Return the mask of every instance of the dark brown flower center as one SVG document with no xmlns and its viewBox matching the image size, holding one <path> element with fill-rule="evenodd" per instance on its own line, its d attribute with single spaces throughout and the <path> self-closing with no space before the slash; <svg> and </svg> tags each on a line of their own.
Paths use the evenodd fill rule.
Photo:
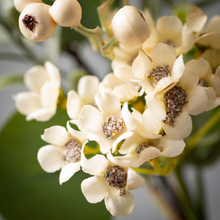
<svg viewBox="0 0 220 220">
<path fill-rule="evenodd" d="M 164 101 L 166 108 L 166 115 L 167 115 L 163 121 L 164 123 L 168 123 L 170 126 L 174 126 L 175 119 L 182 111 L 183 106 L 188 103 L 188 102 L 187 98 L 186 100 L 187 94 L 183 88 L 179 86 L 175 86 L 175 87 L 168 91 L 164 96 Z"/>
<path fill-rule="evenodd" d="M 165 41 L 164 43 L 174 48 L 176 47 L 176 46 L 173 41 L 169 40 Z"/>
<path fill-rule="evenodd" d="M 35 17 L 30 15 L 26 14 L 22 20 L 22 21 L 26 28 L 27 28 L 31 31 L 34 32 L 36 24 L 38 23 L 35 19 Z"/>
<path fill-rule="evenodd" d="M 202 87 L 208 87 L 208 86 L 207 82 L 202 79 L 200 79 L 197 85 L 201 86 Z"/>
<path fill-rule="evenodd" d="M 73 162 L 78 162 L 80 160 L 81 154 L 81 147 L 79 143 L 79 142 L 74 139 L 72 139 L 68 142 L 67 142 L 62 153 L 63 159 L 66 161 L 71 162 L 75 163 Z"/>
<path fill-rule="evenodd" d="M 119 189 L 123 189 L 123 188 L 126 184 L 127 174 L 122 168 L 117 165 L 113 166 L 111 166 L 107 167 L 104 177 L 105 177 L 105 182 L 109 185 Z"/>
<path fill-rule="evenodd" d="M 118 116 L 108 116 L 110 117 L 106 117 L 105 122 L 103 126 L 103 131 L 106 137 L 106 138 L 111 139 L 113 139 L 114 136 L 123 131 L 124 131 L 125 127 L 125 124 L 123 118 Z"/>
<path fill-rule="evenodd" d="M 157 84 L 159 80 L 160 81 L 162 78 L 167 77 L 171 75 L 169 65 L 165 65 L 167 66 L 157 66 L 157 67 L 152 69 L 148 76 L 148 79 L 152 86 L 153 84 L 154 88 Z"/>
<path fill-rule="evenodd" d="M 144 142 L 139 145 L 135 150 L 135 152 L 137 155 L 139 157 L 143 151 L 144 150 L 147 148 L 151 147 L 155 147 L 152 143 L 148 141 L 149 142 Z M 160 148 L 157 149 L 162 150 L 161 146 Z"/>
</svg>

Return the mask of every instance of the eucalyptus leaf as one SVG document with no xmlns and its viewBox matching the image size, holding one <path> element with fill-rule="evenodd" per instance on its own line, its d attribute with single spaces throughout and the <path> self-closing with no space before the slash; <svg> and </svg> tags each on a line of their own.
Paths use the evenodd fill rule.
<svg viewBox="0 0 220 220">
<path fill-rule="evenodd" d="M 93 220 L 106 220 L 110 219 L 110 215 L 106 209 L 103 202 L 96 204 L 91 204 L 87 202 L 82 193 L 80 185 L 82 180 L 90 176 L 80 171 L 75 174 L 69 181 L 60 186 L 59 183 L 59 171 L 54 173 L 46 173 L 40 166 L 37 160 L 37 153 L 39 148 L 47 144 L 41 140 L 40 135 L 43 134 L 45 128 L 55 125 L 65 125 L 68 118 L 65 110 L 58 110 L 57 114 L 50 121 L 41 123 L 34 121 L 26 122 L 25 117 L 17 113 L 12 118 L 0 133 L 0 174 L 1 178 L 0 185 L 0 211 L 6 220 L 22 220 L 26 219 L 37 220 L 59 220 L 63 219 L 68 220 L 82 220 L 86 219 Z"/>
</svg>

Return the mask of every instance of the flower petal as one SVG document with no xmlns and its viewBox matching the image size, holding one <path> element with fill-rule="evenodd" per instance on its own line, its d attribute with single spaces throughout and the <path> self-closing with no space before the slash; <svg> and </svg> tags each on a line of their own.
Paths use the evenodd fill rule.
<svg viewBox="0 0 220 220">
<path fill-rule="evenodd" d="M 126 126 L 128 130 L 135 130 L 137 126 L 136 121 L 133 117 L 131 113 L 128 108 L 128 104 L 127 102 L 125 103 L 124 104 L 122 108 L 121 114 Z"/>
<path fill-rule="evenodd" d="M 17 94 L 12 98 L 14 98 L 16 107 L 19 112 L 24 115 L 27 115 L 35 111 L 40 108 L 41 108 L 40 101 L 40 95 L 36 92 L 22 92 Z"/>
<path fill-rule="evenodd" d="M 152 49 L 151 53 L 151 57 L 155 66 L 159 66 L 162 67 L 166 65 L 169 65 L 169 68 L 173 68 L 172 67 L 176 58 L 176 53 L 174 48 L 163 43 L 157 43 L 155 47 Z"/>
<path fill-rule="evenodd" d="M 158 157 L 161 156 L 162 156 L 162 154 L 158 148 L 154 147 L 149 147 L 147 148 L 142 151 L 138 161 L 139 166 L 143 164 L 145 162 Z"/>
<path fill-rule="evenodd" d="M 181 39 L 181 33 L 183 25 L 181 21 L 178 17 L 174 16 L 163 16 L 157 20 L 157 26 L 156 24 L 157 29 L 160 34 L 165 40 L 170 40 Z"/>
<path fill-rule="evenodd" d="M 133 74 L 132 67 L 130 66 L 124 66 L 126 67 L 121 67 L 114 69 L 114 73 L 117 78 L 126 83 L 129 83 L 130 81 L 130 79 L 135 79 L 134 75 Z"/>
<path fill-rule="evenodd" d="M 203 88 L 206 93 L 208 100 L 207 108 L 206 111 L 211 109 L 211 105 L 212 107 L 213 105 L 216 100 L 216 93 L 213 88 L 209 87 L 205 87 Z"/>
<path fill-rule="evenodd" d="M 105 198 L 105 204 L 108 211 L 114 216 L 126 216 L 130 215 L 133 209 L 134 205 L 134 198 L 132 194 L 128 191 L 127 191 L 125 195 L 119 196 L 119 190 L 113 187 L 109 187 L 110 189 L 108 192 L 107 196 Z"/>
<path fill-rule="evenodd" d="M 175 61 L 173 65 L 171 75 L 173 79 L 178 80 L 179 80 L 182 75 L 183 75 L 185 67 L 183 59 L 183 57 L 181 54 Z"/>
<path fill-rule="evenodd" d="M 208 105 L 208 99 L 206 93 L 203 88 L 204 87 L 198 86 L 196 86 L 196 87 L 188 92 L 187 93 L 187 97 L 188 103 L 184 107 L 188 113 L 192 115 L 196 115 L 201 113 L 205 111 L 207 109 Z"/>
<path fill-rule="evenodd" d="M 196 43 L 199 44 L 200 44 L 209 48 L 211 47 L 212 48 L 217 50 L 220 49 L 220 32 L 212 32 L 205 34 L 197 38 Z"/>
<path fill-rule="evenodd" d="M 95 141 L 99 144 L 100 150 L 103 154 L 105 154 L 112 148 L 114 141 L 115 140 L 106 138 L 104 132 L 101 132 L 97 134 L 93 133 L 89 133 L 87 137 L 90 141 Z"/>
<path fill-rule="evenodd" d="M 94 102 L 94 97 L 99 91 L 99 81 L 98 77 L 94 76 L 90 76 L 86 75 L 86 76 L 81 77 L 78 84 L 78 93 L 81 98 L 82 98 L 85 103 L 86 104 L 90 104 Z"/>
<path fill-rule="evenodd" d="M 147 105 L 151 111 L 153 116 L 157 119 L 160 120 L 161 120 L 165 119 L 166 115 L 165 109 L 163 107 L 164 104 L 151 94 L 149 94 L 145 97 L 146 99 Z"/>
<path fill-rule="evenodd" d="M 72 90 L 68 92 L 67 97 L 67 112 L 70 118 L 72 119 L 79 118 L 79 115 L 81 110 L 83 106 L 82 100 L 81 99 L 77 93 L 73 90 Z"/>
<path fill-rule="evenodd" d="M 175 120 L 175 122 L 174 127 L 171 126 L 164 123 L 162 123 L 163 128 L 168 137 L 174 140 L 181 140 L 187 137 L 188 137 L 192 130 L 192 122 L 191 118 L 187 112 L 182 112 Z"/>
<path fill-rule="evenodd" d="M 56 109 L 58 97 L 59 97 L 59 87 L 60 85 L 54 80 L 50 80 L 52 81 L 47 81 L 41 88 L 41 102 L 43 107 L 50 109 Z"/>
<path fill-rule="evenodd" d="M 145 179 L 143 178 L 132 169 L 130 168 L 128 169 L 127 178 L 127 182 L 126 189 L 129 190 L 134 190 L 140 187 L 145 183 Z"/>
<path fill-rule="evenodd" d="M 148 57 L 143 53 L 145 52 L 139 51 L 139 55 L 137 56 L 133 62 L 132 67 L 133 73 L 136 78 L 140 79 L 145 81 L 145 77 L 148 75 L 148 71 L 150 71 L 153 67 L 152 63 Z"/>
<path fill-rule="evenodd" d="M 44 67 L 42 66 L 35 66 L 30 69 L 24 74 L 24 82 L 28 89 L 39 92 L 41 87 L 43 86 L 45 82 L 50 80 L 48 75 Z"/>
<path fill-rule="evenodd" d="M 146 109 L 144 113 L 143 114 L 143 122 L 146 133 L 152 134 L 156 135 L 159 134 L 162 128 L 162 126 L 161 121 L 155 118 L 152 113 L 150 109 Z"/>
<path fill-rule="evenodd" d="M 104 124 L 104 119 L 102 115 L 99 110 L 94 107 L 89 105 L 85 105 L 82 109 L 80 113 L 79 118 L 80 122 L 84 128 L 85 128 L 89 131 L 94 132 L 100 132 L 104 129 L 102 129 L 102 124 Z"/>
<path fill-rule="evenodd" d="M 215 31 L 220 32 L 220 16 L 218 15 L 214 15 L 209 21 L 205 30 L 205 33 L 211 32 Z"/>
<path fill-rule="evenodd" d="M 96 103 L 98 106 L 100 110 L 105 116 L 116 115 L 120 115 L 121 109 L 121 104 L 119 100 L 117 99 L 115 95 L 108 93 L 99 93 L 95 95 L 95 99 Z"/>
<path fill-rule="evenodd" d="M 162 137 L 159 141 L 158 146 L 161 147 L 162 147 L 163 151 L 162 150 L 162 155 L 168 157 L 174 157 L 180 155 L 183 151 L 185 147 L 185 144 L 183 140 L 173 140 L 171 139 L 166 135 Z"/>
<path fill-rule="evenodd" d="M 70 137 L 69 134 L 64 127 L 60 126 L 53 126 L 44 130 L 44 134 L 42 135 L 41 136 L 42 139 L 47 142 L 53 145 L 58 146 L 65 146 L 65 145 L 69 140 Z"/>
<path fill-rule="evenodd" d="M 44 65 L 47 72 L 51 80 L 55 80 L 59 85 L 61 80 L 61 79 L 59 71 L 59 69 L 50 62 L 48 61 L 46 61 Z"/>
<path fill-rule="evenodd" d="M 63 185 L 61 184 L 69 180 L 74 174 L 80 170 L 80 162 L 75 162 L 77 163 L 71 163 L 65 164 L 62 168 L 60 173 L 59 180 L 60 185 Z"/>
<path fill-rule="evenodd" d="M 51 145 L 47 145 L 45 146 L 40 148 L 37 155 L 37 158 L 43 170 L 50 173 L 54 172 L 60 169 L 64 163 L 62 156 L 62 150 L 59 148 Z"/>
<path fill-rule="evenodd" d="M 136 89 L 132 86 L 125 84 L 118 86 L 114 88 L 113 93 L 118 99 L 121 102 L 126 102 L 132 100 L 134 98 L 139 96 L 139 94 Z"/>
<path fill-rule="evenodd" d="M 80 144 L 84 144 L 87 140 L 87 136 L 88 132 L 87 131 L 83 131 L 81 130 L 79 131 L 72 128 L 70 124 L 74 124 L 78 126 L 79 129 L 80 129 L 78 125 L 79 125 L 79 120 L 70 120 L 72 121 L 68 121 L 67 124 L 67 128 L 68 132 L 78 140 L 82 143 Z"/>
<path fill-rule="evenodd" d="M 99 177 L 95 176 L 86 179 L 82 181 L 81 186 L 82 192 L 87 200 L 88 202 L 92 203 L 96 203 L 102 201 L 106 195 L 107 194 L 108 186 L 105 182 L 105 181 L 104 177 Z"/>
<path fill-rule="evenodd" d="M 114 164 L 115 164 L 122 167 L 126 169 L 131 166 L 131 162 L 128 160 L 123 159 L 125 158 L 119 157 L 115 157 L 111 154 L 110 150 L 107 155 L 108 160 Z"/>
<path fill-rule="evenodd" d="M 81 158 L 81 163 L 82 169 L 85 173 L 89 173 L 90 175 L 103 176 L 106 169 L 108 165 L 108 162 L 104 155 L 102 155 L 98 154 L 93 157 L 89 159 L 86 158 L 84 154 L 84 150 L 85 144 L 82 149 Z"/>
<path fill-rule="evenodd" d="M 47 121 L 53 117 L 56 113 L 56 110 L 52 110 L 44 108 L 40 108 L 42 109 L 39 109 L 35 111 L 28 115 L 27 114 L 26 120 L 28 121 L 34 119 L 38 121 L 43 121 L 41 122 Z"/>
</svg>

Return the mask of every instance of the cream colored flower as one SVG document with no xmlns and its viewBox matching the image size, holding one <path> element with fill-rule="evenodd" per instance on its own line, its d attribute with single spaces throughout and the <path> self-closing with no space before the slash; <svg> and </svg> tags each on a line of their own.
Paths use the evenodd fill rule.
<svg viewBox="0 0 220 220">
<path fill-rule="evenodd" d="M 199 114 L 203 112 L 207 109 L 208 102 L 208 98 L 205 91 L 201 86 L 197 86 L 199 79 L 198 75 L 192 70 L 188 68 L 185 68 L 184 73 L 177 84 L 173 88 L 169 90 L 164 94 L 160 94 L 155 97 L 150 92 L 146 97 L 147 104 L 154 117 L 162 122 L 162 126 L 164 130 L 168 137 L 174 140 L 180 140 L 185 138 L 191 133 L 192 127 L 192 123 L 191 118 L 189 114 L 194 115 Z"/>
<path fill-rule="evenodd" d="M 73 176 L 75 172 L 79 171 L 80 169 L 81 150 L 83 145 L 87 140 L 87 133 L 83 133 L 82 131 L 77 131 L 73 129 L 68 129 L 68 132 L 63 126 L 54 126 L 44 130 L 44 134 L 40 137 L 51 145 L 46 145 L 39 149 L 37 157 L 40 164 L 43 170 L 50 173 L 54 172 L 61 169 L 59 180 L 60 184 L 67 181 Z M 79 123 L 76 121 L 74 122 L 77 124 Z M 67 127 L 70 128 L 70 126 Z"/>
<path fill-rule="evenodd" d="M 71 119 L 75 119 L 79 117 L 80 112 L 84 105 L 89 104 L 93 105 L 95 101 L 94 99 L 95 95 L 99 92 L 99 79 L 95 76 L 84 76 L 82 77 L 81 77 L 78 83 L 78 94 L 76 91 L 72 90 L 68 92 L 67 99 L 67 112 L 69 116 Z"/>
<path fill-rule="evenodd" d="M 130 131 L 136 128 L 136 124 L 129 111 L 127 103 L 125 103 L 121 110 L 121 104 L 119 100 L 113 94 L 107 93 L 99 93 L 95 95 L 95 99 L 98 109 L 90 105 L 85 105 L 82 109 L 80 113 L 79 119 L 82 126 L 90 132 L 87 136 L 89 140 L 93 140 L 97 142 L 100 146 L 100 151 L 105 154 L 113 147 L 114 148 L 120 141 L 125 139 L 132 134 Z"/>
<path fill-rule="evenodd" d="M 116 68 L 122 67 L 125 66 L 131 66 L 133 61 L 138 54 L 139 50 L 141 49 L 141 45 L 134 47 L 127 47 L 121 44 L 118 45 L 113 48 L 114 58 L 112 61 L 111 66 L 113 70 Z"/>
<path fill-rule="evenodd" d="M 199 78 L 198 86 L 199 84 L 204 90 L 205 91 L 208 98 L 208 103 L 206 111 L 214 108 L 219 105 L 220 105 L 220 66 L 214 75 L 212 72 L 212 70 L 210 64 L 205 60 L 201 58 L 202 59 L 196 60 L 192 60 L 188 62 L 187 61 L 186 67 L 190 68 L 191 69 L 196 73 L 198 74 Z"/>
<path fill-rule="evenodd" d="M 81 186 L 82 191 L 84 195 L 88 202 L 92 203 L 96 203 L 101 201 L 104 199 L 107 210 L 114 216 L 128 216 L 132 212 L 134 205 L 134 198 L 132 194 L 127 190 L 133 190 L 138 188 L 142 186 L 145 182 L 143 178 L 130 168 L 130 162 L 125 160 L 114 158 L 109 152 L 106 159 L 104 155 L 97 155 L 88 160 L 87 160 L 82 152 L 81 164 L 83 171 L 90 174 L 95 176 L 89 178 L 82 181 Z"/>
<path fill-rule="evenodd" d="M 174 16 L 163 16 L 157 20 L 156 27 L 151 27 L 151 36 L 144 42 L 143 47 L 143 49 L 149 56 L 154 45 L 160 42 L 167 44 L 173 47 L 174 47 L 177 56 L 178 56 L 187 52 L 192 48 L 195 42 L 195 40 L 191 30 L 185 25 L 183 25 L 181 21 L 178 17 Z"/>
<path fill-rule="evenodd" d="M 21 92 L 14 96 L 16 107 L 19 112 L 24 115 L 27 115 L 26 120 L 30 120 L 35 119 L 39 121 L 46 121 L 50 119 L 56 112 L 57 101 L 59 96 L 60 82 L 60 76 L 59 71 L 51 62 L 45 62 L 45 67 L 41 66 L 35 66 L 27 71 L 24 76 L 24 82 L 26 86 L 31 91 L 27 92 Z"/>
<path fill-rule="evenodd" d="M 163 43 L 157 43 L 151 52 L 151 56 L 152 62 L 144 52 L 140 51 L 138 57 L 134 61 L 132 66 L 133 74 L 139 80 L 132 80 L 139 83 L 142 87 L 146 93 L 152 92 L 156 95 L 161 92 L 163 92 L 174 86 L 182 75 L 184 70 L 184 64 L 183 59 L 181 54 L 176 60 L 176 54 L 175 49 Z"/>
</svg>

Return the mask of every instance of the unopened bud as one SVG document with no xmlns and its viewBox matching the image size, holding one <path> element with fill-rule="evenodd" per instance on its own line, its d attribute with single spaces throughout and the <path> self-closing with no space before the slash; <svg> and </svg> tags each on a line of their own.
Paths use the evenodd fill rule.
<svg viewBox="0 0 220 220">
<path fill-rule="evenodd" d="M 82 10 L 81 6 L 78 1 L 74 0 L 56 0 L 53 4 L 49 11 L 50 14 L 54 21 L 61 26 L 65 27 L 69 27 L 73 28 L 77 27 L 80 23 L 82 15 Z"/>
<path fill-rule="evenodd" d="M 14 0 L 14 5 L 17 11 L 21 13 L 28 4 L 35 3 L 42 3 L 42 0 Z"/>
<path fill-rule="evenodd" d="M 57 25 L 51 17 L 49 13 L 49 8 L 52 7 L 43 3 L 33 3 L 28 5 L 27 5 L 20 15 L 19 20 L 19 27 L 23 35 L 28 39 L 37 42 L 45 41 L 46 40 L 52 36 L 56 29 Z"/>
<path fill-rule="evenodd" d="M 117 12 L 113 18 L 111 23 L 113 32 L 114 35 L 116 40 L 117 40 L 124 45 L 128 47 L 132 47 L 137 46 L 145 42 L 146 40 L 150 35 L 150 29 L 148 25 L 140 11 L 136 8 L 132 6 L 125 6 Z"/>
</svg>

